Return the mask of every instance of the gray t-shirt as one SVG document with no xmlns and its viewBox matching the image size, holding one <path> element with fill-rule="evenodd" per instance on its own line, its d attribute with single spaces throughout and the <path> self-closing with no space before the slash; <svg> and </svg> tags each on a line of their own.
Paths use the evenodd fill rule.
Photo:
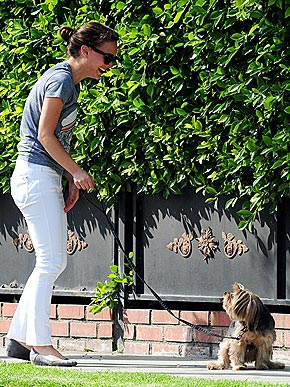
<svg viewBox="0 0 290 387">
<path fill-rule="evenodd" d="M 19 157 L 29 162 L 51 167 L 57 172 L 62 173 L 63 169 L 47 152 L 38 140 L 38 128 L 41 111 L 43 103 L 45 97 L 57 97 L 63 100 L 64 105 L 54 132 L 56 136 L 66 151 L 69 151 L 72 132 L 76 120 L 78 104 L 77 101 L 80 89 L 79 85 L 75 85 L 73 81 L 73 77 L 71 68 L 68 62 L 62 62 L 52 67 L 45 72 L 34 85 L 26 101 L 23 113 L 20 129 L 20 135 L 21 139 L 19 147 Z"/>
</svg>

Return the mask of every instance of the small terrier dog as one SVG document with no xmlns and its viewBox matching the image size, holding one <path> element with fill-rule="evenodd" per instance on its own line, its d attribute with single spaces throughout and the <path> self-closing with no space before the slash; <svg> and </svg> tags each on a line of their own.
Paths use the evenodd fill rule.
<svg viewBox="0 0 290 387">
<path fill-rule="evenodd" d="M 225 338 L 220 345 L 217 362 L 208 363 L 208 369 L 215 370 L 227 369 L 231 366 L 235 370 L 242 370 L 247 368 L 246 363 L 251 362 L 255 362 L 255 369 L 281 369 L 286 366 L 282 363 L 271 361 L 273 350 L 273 343 L 276 339 L 275 324 L 273 317 L 257 295 L 244 288 L 241 284 L 235 283 L 233 287 L 234 292 L 224 292 L 223 307 L 230 318 L 232 322 L 226 335 L 234 338 Z M 233 337 L 238 337 L 238 340 Z"/>
</svg>

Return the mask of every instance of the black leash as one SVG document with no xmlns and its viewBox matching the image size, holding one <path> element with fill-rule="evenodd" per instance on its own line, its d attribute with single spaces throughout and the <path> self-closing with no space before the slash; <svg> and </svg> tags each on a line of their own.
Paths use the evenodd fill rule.
<svg viewBox="0 0 290 387">
<path fill-rule="evenodd" d="M 234 337 L 222 335 L 213 332 L 209 330 L 198 325 L 196 325 L 175 315 L 172 311 L 162 299 L 150 285 L 142 277 L 139 273 L 134 263 L 130 259 L 126 253 L 124 248 L 118 236 L 115 231 L 114 225 L 109 218 L 104 208 L 103 202 L 101 202 L 102 208 L 98 206 L 89 199 L 87 194 L 83 190 L 82 192 L 84 197 L 91 205 L 99 210 L 105 217 L 115 240 L 123 253 L 126 261 L 130 269 L 134 271 L 136 275 L 144 285 L 146 285 L 149 290 L 163 308 L 165 310 L 172 316 L 177 320 L 194 329 L 205 334 L 216 337 L 224 339 L 225 338 L 231 339 L 240 340 L 243 335 L 247 329 L 245 328 L 242 330 L 238 337 Z"/>
</svg>

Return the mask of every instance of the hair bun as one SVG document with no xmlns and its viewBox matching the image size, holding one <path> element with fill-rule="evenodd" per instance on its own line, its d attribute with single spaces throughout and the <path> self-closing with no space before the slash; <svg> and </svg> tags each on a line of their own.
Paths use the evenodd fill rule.
<svg viewBox="0 0 290 387">
<path fill-rule="evenodd" d="M 64 41 L 69 42 L 70 39 L 74 32 L 74 30 L 69 26 L 63 26 L 59 29 L 59 33 L 61 37 Z"/>
</svg>

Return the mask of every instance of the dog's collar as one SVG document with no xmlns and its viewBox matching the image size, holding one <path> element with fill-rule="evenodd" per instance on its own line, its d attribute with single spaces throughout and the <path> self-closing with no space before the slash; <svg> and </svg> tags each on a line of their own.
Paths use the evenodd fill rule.
<svg viewBox="0 0 290 387">
<path fill-rule="evenodd" d="M 239 321 L 243 327 L 240 331 L 239 335 L 238 336 L 238 340 L 240 340 L 244 334 L 244 333 L 248 331 L 248 328 L 245 322 L 243 321 Z"/>
</svg>

